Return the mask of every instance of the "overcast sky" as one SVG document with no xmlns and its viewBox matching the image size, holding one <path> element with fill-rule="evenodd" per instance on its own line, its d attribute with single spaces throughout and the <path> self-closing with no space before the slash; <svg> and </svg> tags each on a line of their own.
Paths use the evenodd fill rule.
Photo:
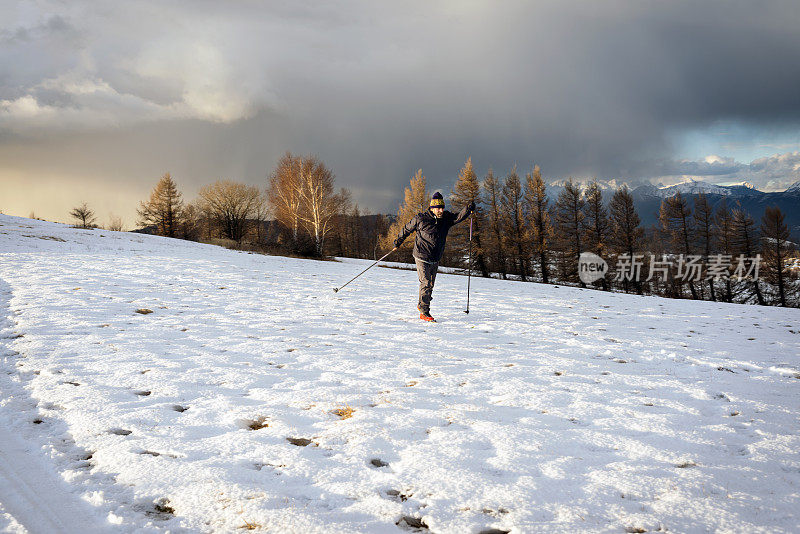
<svg viewBox="0 0 800 534">
<path fill-rule="evenodd" d="M 800 179 L 800 9 L 796 1 L 472 2 L 468 1 L 380 2 L 371 1 L 309 2 L 206 1 L 166 2 L 4 2 L 0 4 L 0 211 L 67 221 L 69 208 L 86 199 L 104 224 L 112 212 L 133 225 L 136 207 L 164 172 L 170 171 L 189 200 L 204 185 L 222 177 L 263 186 L 278 157 L 285 151 L 317 154 L 335 171 L 338 186 L 349 187 L 362 207 L 381 212 L 395 211 L 412 173 L 422 167 L 430 186 L 448 192 L 468 155 L 482 176 L 490 166 L 502 176 L 514 165 L 524 172 L 537 163 L 548 180 L 592 177 L 671 184 L 690 176 L 718 183 L 748 180 L 763 190 L 779 190 Z"/>
</svg>

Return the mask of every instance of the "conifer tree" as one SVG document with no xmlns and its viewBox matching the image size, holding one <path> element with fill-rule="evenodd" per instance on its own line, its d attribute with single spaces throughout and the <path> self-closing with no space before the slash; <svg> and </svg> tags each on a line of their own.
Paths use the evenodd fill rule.
<svg viewBox="0 0 800 534">
<path fill-rule="evenodd" d="M 457 181 L 451 193 L 452 211 L 456 213 L 474 201 L 476 208 L 472 216 L 473 222 L 472 255 L 474 264 L 484 277 L 488 277 L 488 271 L 482 246 L 481 233 L 485 225 L 485 216 L 480 193 L 480 186 L 470 158 L 469 157 L 464 166 L 460 171 Z M 450 245 L 459 258 L 469 258 L 469 222 L 453 227 L 451 231 Z"/>
<path fill-rule="evenodd" d="M 733 231 L 733 217 L 724 198 L 718 207 L 714 219 L 713 231 L 719 253 L 728 258 L 732 257 L 733 253 L 733 244 L 734 240 Z M 726 286 L 725 299 L 728 302 L 733 302 L 732 286 L 730 276 L 725 276 L 725 283 Z"/>
<path fill-rule="evenodd" d="M 714 219 L 713 210 L 705 194 L 701 192 L 694 201 L 694 220 L 695 234 L 699 251 L 703 256 L 705 264 L 708 265 L 711 254 L 714 247 L 714 234 L 713 227 Z M 715 292 L 714 281 L 708 277 L 708 282 L 711 298 L 714 302 L 717 300 Z"/>
<path fill-rule="evenodd" d="M 169 172 L 167 172 L 161 178 L 154 188 L 147 202 L 140 202 L 140 206 L 137 212 L 139 217 L 138 224 L 143 227 L 150 226 L 155 226 L 157 235 L 169 237 L 176 237 L 181 227 L 184 208 L 182 196 Z"/>
<path fill-rule="evenodd" d="M 505 246 L 503 240 L 503 234 L 500 203 L 501 195 L 501 187 L 499 182 L 495 177 L 490 167 L 483 183 L 483 187 L 486 197 L 487 230 L 483 240 L 487 255 L 490 260 L 491 269 L 501 274 L 502 279 L 506 279 L 508 270 Z"/>
<path fill-rule="evenodd" d="M 516 270 L 523 281 L 527 280 L 529 256 L 527 241 L 525 216 L 521 183 L 515 166 L 506 177 L 503 187 L 500 200 L 503 237 L 506 242 L 512 264 L 516 265 Z"/>
<path fill-rule="evenodd" d="M 394 247 L 393 243 L 403 227 L 416 215 L 427 210 L 430 203 L 430 196 L 427 191 L 426 178 L 420 168 L 410 180 L 409 186 L 405 188 L 404 199 L 399 207 L 395 221 L 390 227 L 382 243 L 382 248 L 387 251 Z M 406 239 L 397 254 L 398 261 L 413 262 L 412 253 L 414 239 Z"/>
<path fill-rule="evenodd" d="M 94 212 L 85 202 L 81 205 L 71 210 L 70 215 L 74 218 L 80 221 L 81 228 L 90 228 L 94 227 L 96 221 L 96 217 Z M 36 218 L 33 216 L 29 218 Z"/>
<path fill-rule="evenodd" d="M 548 262 L 553 230 L 550 219 L 550 208 L 545 186 L 539 166 L 535 165 L 532 173 L 526 173 L 525 191 L 524 195 L 527 211 L 529 232 L 532 239 L 532 252 L 538 260 L 543 283 L 549 283 L 549 273 Z"/>
<path fill-rule="evenodd" d="M 602 192 L 596 179 L 589 184 L 585 193 L 584 215 L 585 241 L 585 250 L 593 252 L 607 260 L 606 255 L 608 246 L 609 232 L 609 224 L 607 211 L 603 203 Z M 601 285 L 604 290 L 609 289 L 605 277 L 600 279 Z"/>
<path fill-rule="evenodd" d="M 644 231 L 640 226 L 641 222 L 639 215 L 636 211 L 633 198 L 626 185 L 616 190 L 609 204 L 610 216 L 610 240 L 611 248 L 616 255 L 626 254 L 632 261 L 642 242 Z M 642 294 L 641 285 L 639 279 L 634 279 L 634 285 L 638 294 Z M 623 286 L 628 292 L 628 279 L 623 279 Z"/>
<path fill-rule="evenodd" d="M 671 244 L 674 248 L 671 252 L 688 256 L 693 253 L 693 246 L 694 230 L 691 210 L 685 198 L 678 192 L 673 196 L 664 199 L 660 205 L 659 220 L 662 228 L 670 237 Z M 693 300 L 698 298 L 693 281 L 691 279 L 688 283 Z"/>
<path fill-rule="evenodd" d="M 733 210 L 732 221 L 733 249 L 735 255 L 742 255 L 746 258 L 754 258 L 760 251 L 758 236 L 754 221 L 751 216 L 741 209 L 738 208 Z M 759 305 L 764 305 L 765 301 L 757 279 L 753 279 L 751 286 Z"/>
<path fill-rule="evenodd" d="M 584 232 L 584 200 L 580 186 L 573 183 L 571 178 L 559 195 L 554 208 L 556 233 L 560 258 L 564 274 L 569 281 L 579 281 L 582 288 L 586 286 L 578 277 L 578 262 L 580 255 L 584 250 L 583 236 Z"/>
<path fill-rule="evenodd" d="M 786 261 L 794 247 L 789 241 L 789 230 L 784 220 L 784 216 L 779 207 L 766 207 L 765 213 L 762 218 L 761 231 L 763 241 L 762 246 L 764 269 L 767 281 L 777 286 L 780 305 L 787 307 L 787 287 L 788 269 L 786 265 Z"/>
</svg>

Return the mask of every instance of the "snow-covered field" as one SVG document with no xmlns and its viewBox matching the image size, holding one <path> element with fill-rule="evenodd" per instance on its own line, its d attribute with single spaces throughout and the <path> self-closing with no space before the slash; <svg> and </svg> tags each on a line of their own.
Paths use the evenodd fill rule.
<svg viewBox="0 0 800 534">
<path fill-rule="evenodd" d="M 151 236 L 90 230 L 0 215 L 0 531 L 62 531 L 155 532 L 237 532 L 249 528 L 278 532 L 401 532 L 415 527 L 441 533 L 516 532 L 787 532 L 800 530 L 800 310 L 660 299 L 473 277 L 470 315 L 463 314 L 466 278 L 439 274 L 431 312 L 442 322 L 430 325 L 416 319 L 416 272 L 375 268 L 336 295 L 331 291 L 369 263 L 360 261 L 326 262 L 262 256 Z"/>
</svg>

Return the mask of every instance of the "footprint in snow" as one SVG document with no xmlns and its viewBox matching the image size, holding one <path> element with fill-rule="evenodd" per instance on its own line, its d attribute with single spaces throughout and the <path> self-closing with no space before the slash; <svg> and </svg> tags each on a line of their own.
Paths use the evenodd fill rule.
<svg viewBox="0 0 800 534">
<path fill-rule="evenodd" d="M 90 469 L 93 467 L 93 463 L 89 461 L 93 458 L 93 452 L 88 451 L 84 451 L 76 457 L 76 462 L 74 465 L 74 469 Z"/>
<path fill-rule="evenodd" d="M 412 493 L 404 493 L 394 489 L 390 489 L 385 492 L 386 495 L 400 501 L 400 502 L 404 502 L 408 500 L 412 495 Z"/>
<path fill-rule="evenodd" d="M 166 497 L 155 500 L 150 504 L 143 506 L 145 515 L 152 517 L 158 520 L 165 521 L 172 519 L 175 514 L 175 510 L 171 505 L 170 501 Z"/>
<path fill-rule="evenodd" d="M 395 524 L 402 528 L 424 530 L 429 530 L 429 528 L 422 518 L 419 518 L 411 516 L 402 516 Z"/>
<path fill-rule="evenodd" d="M 117 435 L 122 436 L 127 436 L 133 433 L 132 432 L 132 431 L 120 428 L 112 428 L 107 431 L 108 433 Z"/>
<path fill-rule="evenodd" d="M 170 453 L 162 453 L 150 450 L 140 449 L 133 452 L 142 455 L 147 455 L 155 457 L 159 457 L 162 456 L 177 459 L 178 457 L 177 455 Z"/>
<path fill-rule="evenodd" d="M 254 419 L 241 419 L 237 420 L 237 424 L 240 428 L 252 430 L 254 431 L 269 427 L 268 418 L 265 416 L 259 416 Z"/>
<path fill-rule="evenodd" d="M 312 444 L 316 445 L 311 439 L 301 438 L 287 437 L 286 440 L 293 445 L 301 447 L 305 447 Z"/>
</svg>

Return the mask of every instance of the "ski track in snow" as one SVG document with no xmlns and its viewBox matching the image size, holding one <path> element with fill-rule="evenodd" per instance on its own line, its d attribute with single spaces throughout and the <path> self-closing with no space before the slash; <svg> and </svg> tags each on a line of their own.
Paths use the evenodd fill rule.
<svg viewBox="0 0 800 534">
<path fill-rule="evenodd" d="M 10 432 L 1 432 L 0 440 L 0 502 L 9 509 L 5 515 L 9 516 L 9 531 L 12 526 L 21 531 L 24 524 L 29 532 L 80 533 L 111 532 L 110 528 L 102 528 L 87 504 L 69 490 L 66 483 L 44 466 L 41 458 L 27 450 L 27 444 Z M 16 522 L 17 517 L 22 525 Z"/>
<path fill-rule="evenodd" d="M 463 314 L 466 279 L 440 273 L 431 310 L 440 323 L 426 324 L 416 318 L 417 273 L 377 267 L 337 294 L 331 291 L 370 263 L 365 261 L 326 262 L 264 256 L 151 236 L 91 230 L 0 215 L 0 406 L 0 427 L 26 446 L 31 469 L 15 469 L 35 489 L 45 474 L 61 476 L 49 489 L 55 507 L 84 507 L 85 517 L 74 520 L 119 532 L 183 532 L 237 531 L 248 525 L 279 532 L 403 532 L 403 517 L 420 519 L 432 532 L 636 531 L 797 532 L 800 506 L 799 399 L 800 314 L 799 310 L 672 300 L 473 277 L 470 315 Z M 0 530 L 20 532 L 28 520 L 9 496 L 9 479 L 0 479 Z M 331 411 L 347 406 L 355 412 L 343 420 Z M 0 440 L 3 457 L 9 459 L 9 439 Z"/>
</svg>

